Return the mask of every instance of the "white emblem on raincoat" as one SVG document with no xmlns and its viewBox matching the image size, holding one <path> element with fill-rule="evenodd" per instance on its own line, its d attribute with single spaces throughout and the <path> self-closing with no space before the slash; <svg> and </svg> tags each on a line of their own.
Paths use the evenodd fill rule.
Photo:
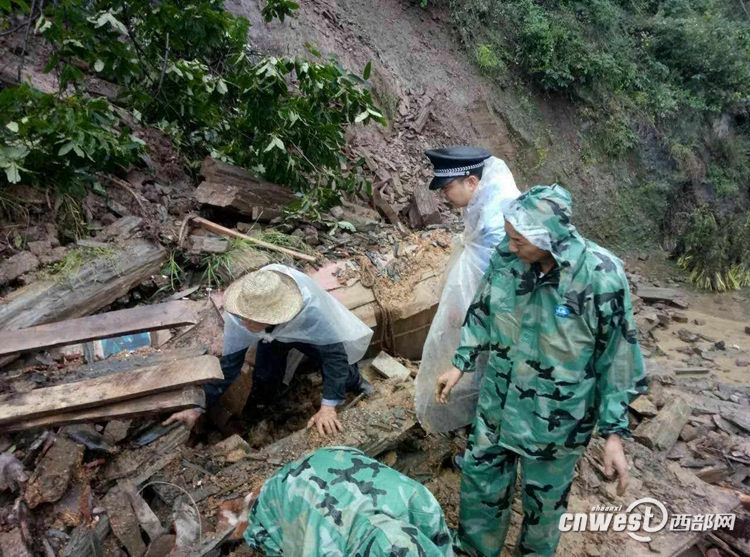
<svg viewBox="0 0 750 557">
<path fill-rule="evenodd" d="M 484 371 L 485 355 L 481 355 L 476 373 L 464 375 L 451 393 L 448 405 L 437 404 L 433 398 L 438 377 L 452 367 L 451 361 L 459 342 L 464 318 L 495 247 L 504 237 L 504 221 L 501 203 L 519 196 L 520 192 L 507 165 L 502 160 L 492 157 L 486 161 L 481 181 L 464 213 L 465 230 L 455 241 L 454 250 L 445 273 L 445 284 L 437 312 L 431 326 L 423 351 L 419 373 L 416 380 L 416 407 L 418 419 L 426 430 L 436 432 L 450 431 L 471 423 L 473 420 Z"/>
</svg>

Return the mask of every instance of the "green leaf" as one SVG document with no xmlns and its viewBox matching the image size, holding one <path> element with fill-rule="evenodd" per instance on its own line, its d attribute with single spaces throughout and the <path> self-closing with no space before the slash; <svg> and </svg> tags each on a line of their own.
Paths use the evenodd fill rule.
<svg viewBox="0 0 750 557">
<path fill-rule="evenodd" d="M 42 14 L 38 19 L 35 25 L 35 34 L 41 34 L 43 33 L 52 26 L 52 22 L 47 19 Z"/>
<path fill-rule="evenodd" d="M 268 152 L 272 150 L 273 148 L 277 148 L 281 150 L 282 151 L 286 151 L 284 144 L 278 137 L 273 137 L 271 141 L 265 149 L 264 152 Z"/>
<path fill-rule="evenodd" d="M 338 223 L 338 227 L 342 229 L 346 230 L 350 232 L 356 232 L 356 230 L 355 226 L 351 223 L 347 221 L 339 221 Z"/>
<path fill-rule="evenodd" d="M 322 57 L 322 53 L 317 50 L 311 43 L 307 42 L 304 45 L 308 51 L 309 52 L 315 56 L 319 58 L 321 58 Z"/>
<path fill-rule="evenodd" d="M 365 111 L 358 115 L 355 119 L 355 123 L 359 123 L 363 121 L 369 117 L 370 116 L 370 112 L 369 111 Z"/>
<path fill-rule="evenodd" d="M 92 191 L 98 194 L 103 196 L 107 196 L 107 191 L 106 191 L 98 180 L 97 180 L 93 183 L 92 190 Z"/>
<path fill-rule="evenodd" d="M 216 85 L 216 89 L 219 93 L 223 95 L 227 93 L 228 91 L 225 81 L 223 79 L 219 79 Z"/>
<path fill-rule="evenodd" d="M 19 167 L 15 161 L 10 161 L 5 168 L 6 176 L 9 182 L 13 184 L 21 182 L 21 175 L 20 177 Z"/>
<path fill-rule="evenodd" d="M 98 59 L 97 59 L 94 64 L 94 68 L 96 72 L 100 72 L 104 69 L 105 65 L 105 64 L 102 60 Z"/>
<path fill-rule="evenodd" d="M 370 60 L 365 67 L 363 74 L 363 78 L 364 80 L 368 80 L 370 76 L 372 67 L 372 63 Z"/>
<path fill-rule="evenodd" d="M 62 146 L 58 152 L 58 156 L 63 156 L 70 152 L 74 148 L 76 144 L 72 141 L 68 141 Z"/>
<path fill-rule="evenodd" d="M 95 22 L 95 27 L 98 28 L 103 26 L 108 23 L 114 30 L 118 31 L 122 34 L 127 35 L 128 33 L 127 29 L 124 24 L 117 19 L 111 12 L 103 12 Z"/>
<path fill-rule="evenodd" d="M 9 122 L 6 126 L 6 128 L 13 132 L 18 133 L 19 129 L 19 126 L 17 122 Z"/>
<path fill-rule="evenodd" d="M 11 5 L 10 0 L 0 0 L 0 9 L 1 9 L 6 12 L 10 12 L 11 10 Z"/>
</svg>

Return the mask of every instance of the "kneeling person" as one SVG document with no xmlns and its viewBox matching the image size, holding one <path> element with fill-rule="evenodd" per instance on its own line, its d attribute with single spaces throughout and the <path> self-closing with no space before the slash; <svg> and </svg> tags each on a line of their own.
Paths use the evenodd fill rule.
<svg viewBox="0 0 750 557">
<path fill-rule="evenodd" d="M 343 403 L 347 392 L 370 393 L 373 387 L 361 377 L 357 362 L 364 356 L 373 333 L 368 327 L 305 274 L 283 265 L 269 265 L 232 283 L 224 294 L 225 319 L 223 355 L 220 362 L 225 379 L 204 386 L 207 406 L 218 404 L 222 395 L 239 375 L 249 347 L 257 346 L 251 395 L 255 401 L 270 402 L 277 397 L 286 374 L 289 354 L 294 349 L 305 355 L 323 371 L 323 395 L 320 410 L 309 422 L 308 427 L 316 425 L 321 434 L 343 430 L 335 409 Z M 166 422 L 181 421 L 192 428 L 205 409 L 192 409 L 173 414 Z"/>
<path fill-rule="evenodd" d="M 219 513 L 225 523 L 236 526 L 233 537 L 243 536 L 249 546 L 270 555 L 310 557 L 346 556 L 357 557 L 451 557 L 453 553 L 450 534 L 442 510 L 434 496 L 423 486 L 356 449 L 345 447 L 321 448 L 305 457 L 284 467 L 265 482 L 256 499 L 254 494 L 246 498 L 247 522 L 233 521 L 228 504 L 223 505 Z"/>
</svg>

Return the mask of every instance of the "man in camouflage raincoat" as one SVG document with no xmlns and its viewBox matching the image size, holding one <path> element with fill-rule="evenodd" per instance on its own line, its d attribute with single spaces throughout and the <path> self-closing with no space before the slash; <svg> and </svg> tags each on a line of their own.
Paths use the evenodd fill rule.
<svg viewBox="0 0 750 557">
<path fill-rule="evenodd" d="M 571 222 L 571 200 L 568 191 L 557 185 L 549 187 L 538 186 L 503 207 L 507 236 L 497 247 L 463 324 L 461 342 L 452 362 L 455 367 L 441 376 L 436 387 L 436 399 L 447 404 L 450 391 L 464 373 L 473 373 L 479 353 L 490 350 L 489 361 L 463 466 L 458 544 L 472 556 L 500 555 L 510 521 L 517 466 L 521 465 L 524 518 L 515 554 L 554 556 L 560 537 L 558 523 L 567 506 L 575 465 L 598 423 L 598 434 L 606 438 L 604 459 L 607 473 L 618 472 L 620 495 L 627 485 L 627 464 L 620 440 L 629 436 L 628 403 L 646 388 L 643 358 L 638 344 L 627 280 L 620 261 L 608 251 L 581 237 Z"/>
<path fill-rule="evenodd" d="M 249 513 L 249 522 L 244 537 L 249 546 L 270 556 L 303 557 L 453 557 L 451 537 L 438 502 L 425 487 L 353 448 L 333 447 L 320 449 L 297 461 L 287 465 L 266 481 Z"/>
</svg>

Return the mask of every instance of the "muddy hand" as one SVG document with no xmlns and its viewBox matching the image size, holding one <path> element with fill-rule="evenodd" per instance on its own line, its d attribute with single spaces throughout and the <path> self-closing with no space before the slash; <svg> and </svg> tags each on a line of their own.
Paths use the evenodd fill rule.
<svg viewBox="0 0 750 557">
<path fill-rule="evenodd" d="M 605 475 L 611 478 L 616 471 L 618 478 L 618 483 L 617 492 L 618 496 L 624 495 L 628 485 L 629 477 L 629 467 L 622 445 L 620 435 L 612 434 L 607 439 L 604 450 L 604 459 Z"/>
<path fill-rule="evenodd" d="M 449 397 L 452 390 L 460 380 L 463 374 L 463 372 L 454 367 L 450 370 L 442 374 L 437 380 L 435 392 L 435 399 L 437 403 L 445 404 L 449 401 Z"/>
<path fill-rule="evenodd" d="M 321 435 L 331 435 L 343 431 L 343 427 L 338 419 L 335 407 L 322 405 L 319 411 L 308 421 L 307 428 L 309 429 L 315 425 Z"/>
</svg>

